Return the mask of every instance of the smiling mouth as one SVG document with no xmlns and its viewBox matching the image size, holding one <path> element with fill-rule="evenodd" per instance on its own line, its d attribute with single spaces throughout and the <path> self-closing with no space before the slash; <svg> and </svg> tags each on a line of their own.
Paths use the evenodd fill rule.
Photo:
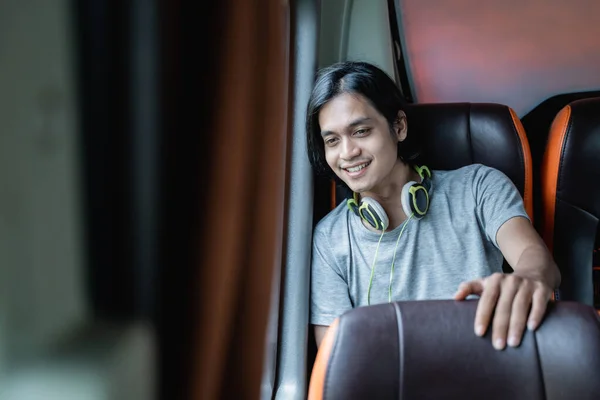
<svg viewBox="0 0 600 400">
<path fill-rule="evenodd" d="M 362 170 L 368 166 L 369 166 L 371 162 L 370 161 L 350 168 L 342 168 L 346 171 L 350 173 L 356 173 Z"/>
</svg>

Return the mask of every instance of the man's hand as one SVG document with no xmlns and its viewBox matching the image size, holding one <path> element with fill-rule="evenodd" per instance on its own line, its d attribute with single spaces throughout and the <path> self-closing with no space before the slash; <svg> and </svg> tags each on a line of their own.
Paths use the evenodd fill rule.
<svg viewBox="0 0 600 400">
<path fill-rule="evenodd" d="M 548 302 L 552 297 L 553 289 L 559 287 L 561 279 L 560 273 L 550 253 L 541 238 L 527 219 L 518 217 L 505 222 L 499 229 L 497 235 L 498 245 L 503 255 L 515 272 L 511 274 L 496 273 L 490 276 L 461 284 L 455 296 L 457 300 L 465 299 L 470 294 L 480 295 L 475 321 L 475 333 L 480 336 L 484 335 L 493 319 L 492 328 L 492 341 L 495 349 L 504 349 L 507 343 L 511 346 L 519 346 L 526 325 L 531 330 L 535 330 L 540 324 L 546 311 Z"/>
<path fill-rule="evenodd" d="M 468 295 L 475 294 L 480 296 L 475 319 L 475 333 L 479 336 L 483 336 L 488 328 L 493 314 L 492 333 L 492 342 L 494 347 L 499 350 L 504 349 L 507 343 L 512 347 L 519 346 L 526 324 L 529 330 L 535 330 L 541 322 L 546 311 L 548 302 L 552 297 L 553 289 L 545 283 L 515 273 L 509 274 L 496 273 L 488 277 L 462 283 L 455 295 L 455 300 L 464 300 Z"/>
</svg>

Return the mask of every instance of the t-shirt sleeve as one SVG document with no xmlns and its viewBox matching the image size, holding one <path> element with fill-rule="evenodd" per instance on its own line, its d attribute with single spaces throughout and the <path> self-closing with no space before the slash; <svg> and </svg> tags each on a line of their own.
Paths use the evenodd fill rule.
<svg viewBox="0 0 600 400">
<path fill-rule="evenodd" d="M 310 319 L 311 324 L 329 326 L 335 319 L 348 310 L 352 309 L 352 304 L 350 299 L 347 280 L 339 269 L 333 256 L 329 242 L 328 237 L 320 232 L 316 229 L 313 237 L 311 271 L 311 296 Z"/>
<path fill-rule="evenodd" d="M 484 166 L 480 166 L 475 173 L 473 185 L 473 189 L 476 205 L 477 216 L 481 223 L 489 240 L 498 248 L 497 232 L 504 223 L 515 217 L 522 217 L 530 219 L 525 209 L 522 197 L 513 182 L 502 172 L 496 169 Z"/>
</svg>

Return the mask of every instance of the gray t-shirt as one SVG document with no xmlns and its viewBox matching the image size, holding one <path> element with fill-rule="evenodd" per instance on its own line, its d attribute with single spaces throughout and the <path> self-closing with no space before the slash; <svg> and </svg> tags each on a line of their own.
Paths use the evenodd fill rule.
<svg viewBox="0 0 600 400">
<path fill-rule="evenodd" d="M 381 240 L 377 255 L 370 296 L 370 305 L 388 302 L 392 261 L 397 244 L 391 290 L 391 300 L 451 299 L 461 282 L 491 275 L 495 272 L 502 272 L 503 257 L 496 242 L 497 231 L 509 219 L 519 216 L 529 219 L 519 192 L 506 175 L 495 169 L 479 164 L 474 164 L 451 171 L 432 171 L 433 187 L 429 211 L 422 220 L 409 219 L 398 243 L 397 240 L 405 223 L 382 235 L 367 229 L 356 215 L 343 202 L 317 224 L 313 238 L 311 277 L 311 301 L 310 322 L 316 325 L 330 325 L 336 317 L 353 308 L 367 305 L 367 294 L 377 243 Z"/>
</svg>

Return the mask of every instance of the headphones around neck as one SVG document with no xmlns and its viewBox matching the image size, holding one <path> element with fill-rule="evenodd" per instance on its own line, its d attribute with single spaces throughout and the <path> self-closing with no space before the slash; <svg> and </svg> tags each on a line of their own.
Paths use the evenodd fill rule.
<svg viewBox="0 0 600 400">
<path fill-rule="evenodd" d="M 411 180 L 404 185 L 401 194 L 401 201 L 403 209 L 407 217 L 418 219 L 424 218 L 429 208 L 430 198 L 432 186 L 431 179 L 432 174 L 427 166 L 413 166 L 421 178 L 421 184 Z M 389 219 L 382 206 L 375 200 L 369 197 L 364 197 L 360 199 L 358 193 L 353 193 L 353 198 L 347 200 L 347 205 L 356 215 L 360 217 L 371 226 L 378 231 L 385 231 L 389 226 Z"/>
</svg>

